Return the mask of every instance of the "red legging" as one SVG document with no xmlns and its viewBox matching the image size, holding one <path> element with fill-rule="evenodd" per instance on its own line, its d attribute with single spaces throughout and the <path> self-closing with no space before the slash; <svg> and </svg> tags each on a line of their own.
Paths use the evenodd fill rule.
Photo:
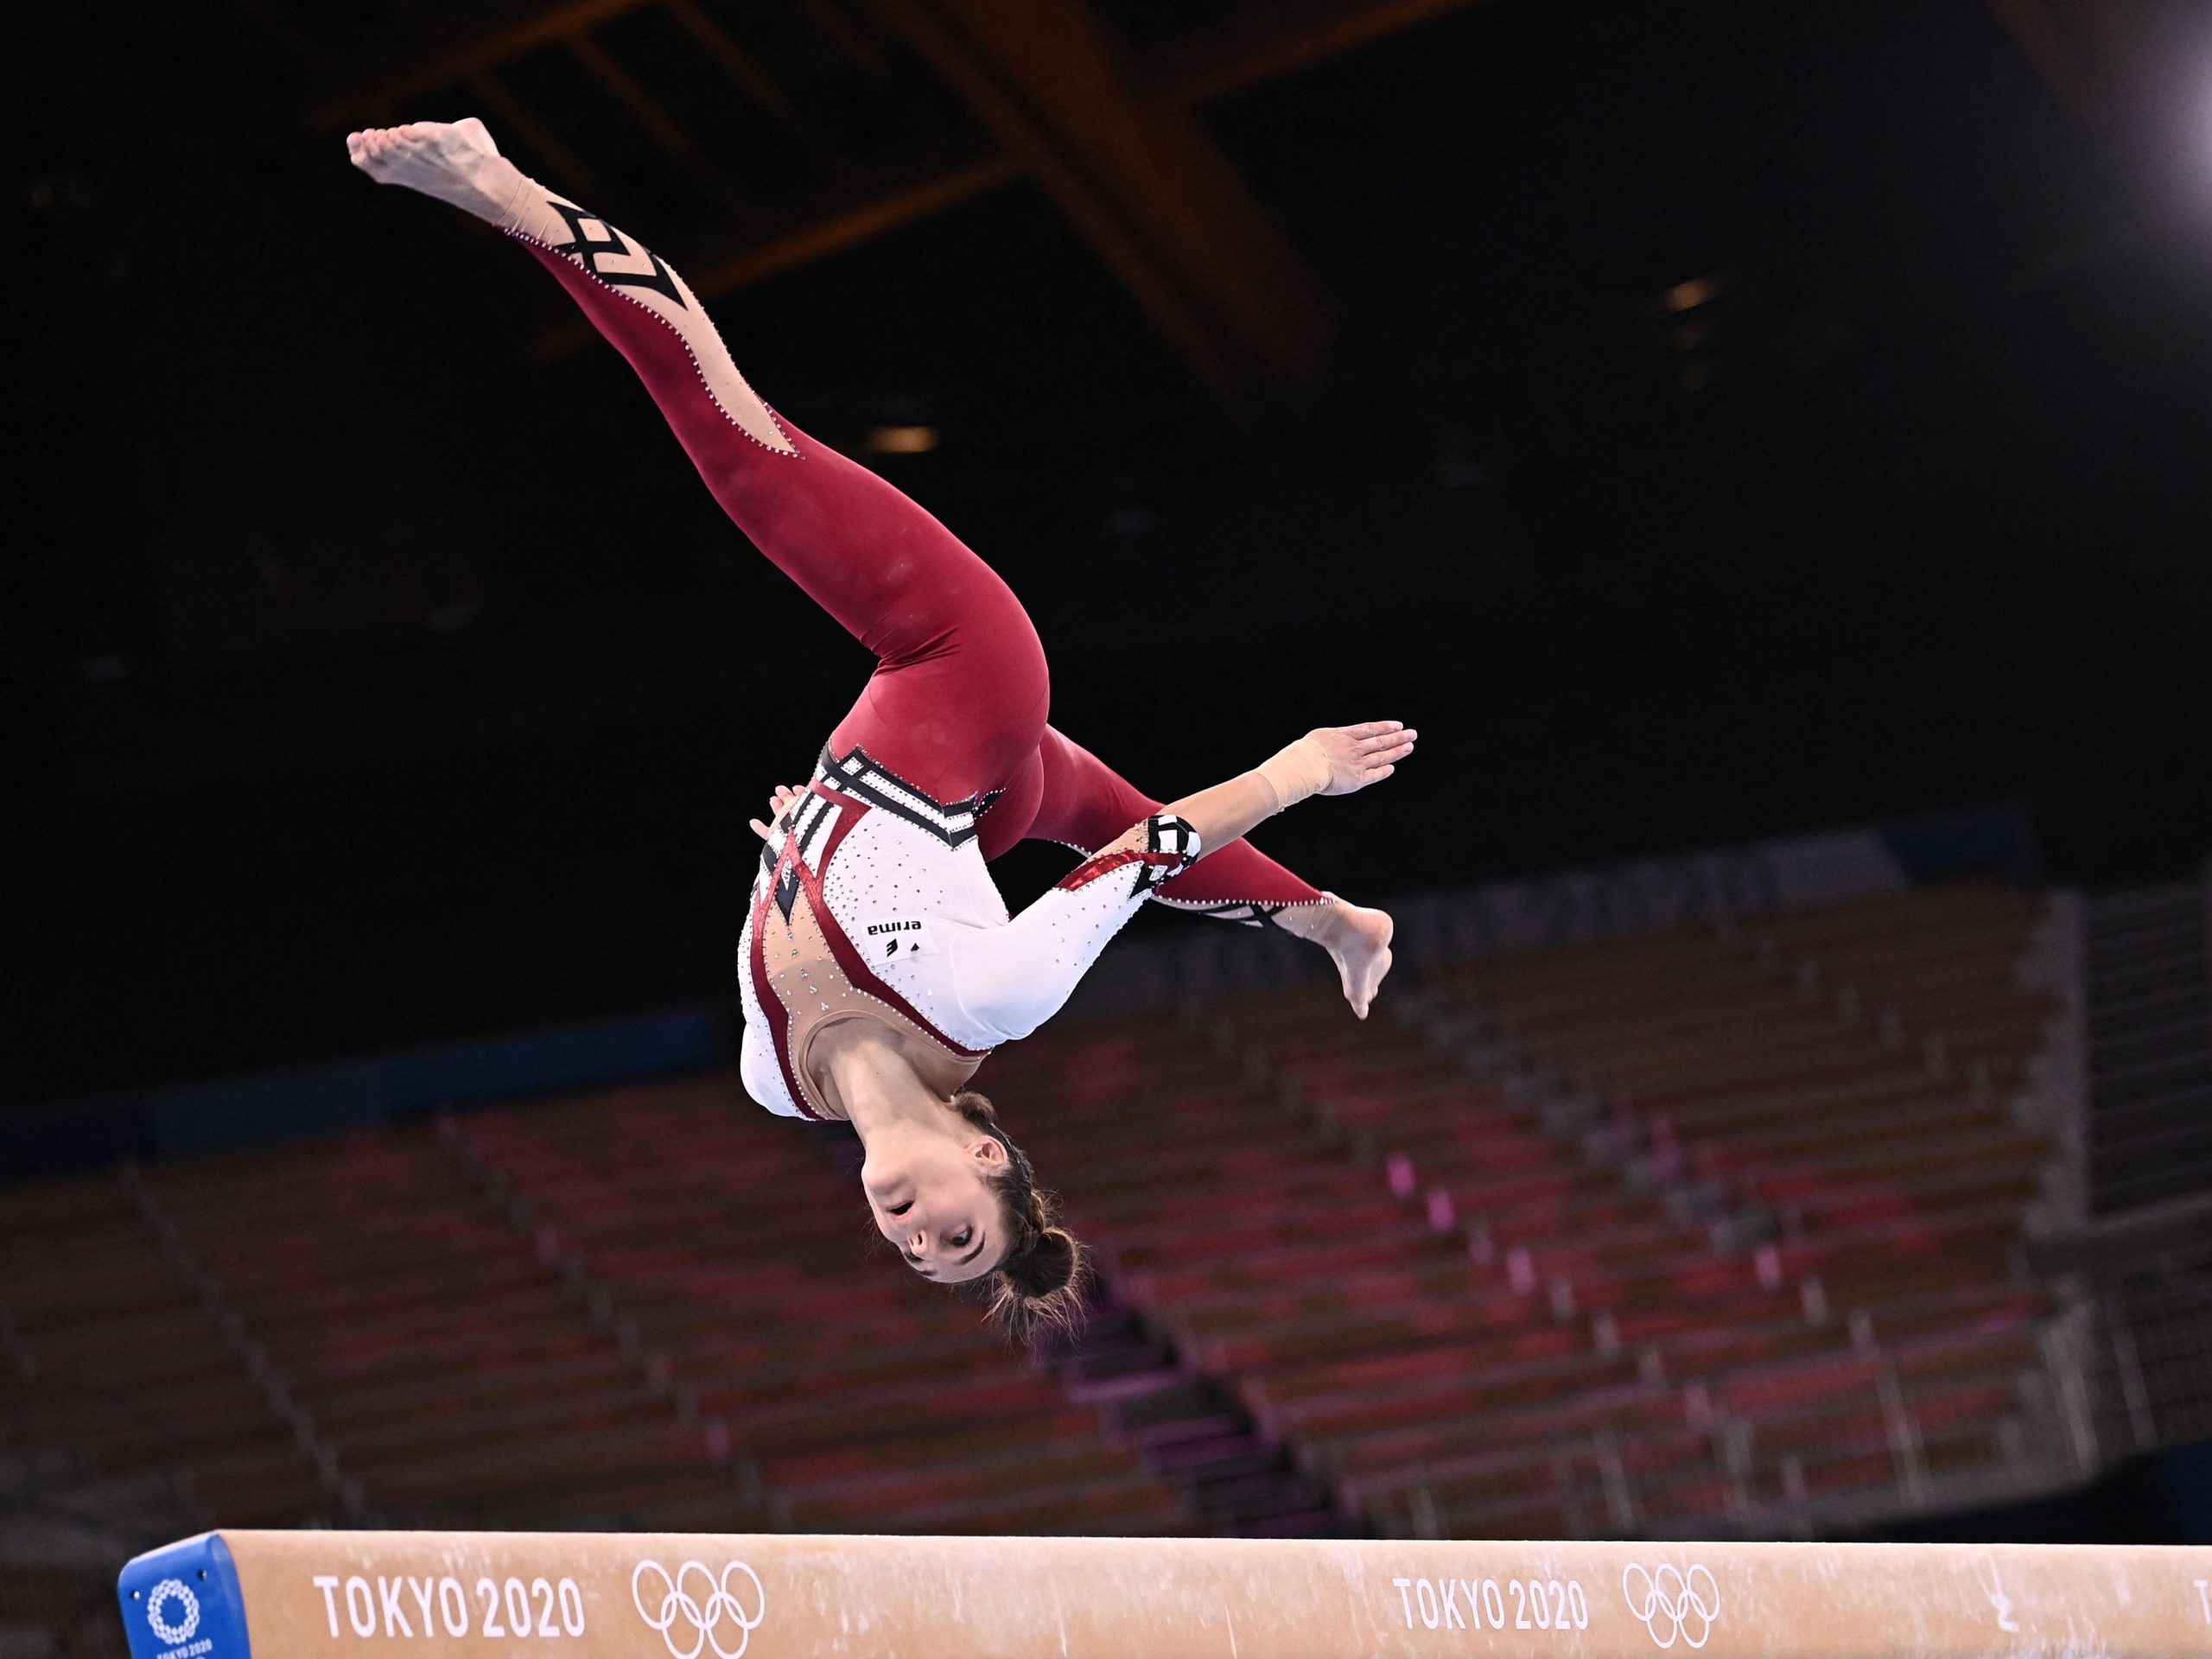
<svg viewBox="0 0 2212 1659">
<path fill-rule="evenodd" d="M 886 480 L 776 418 L 798 453 L 785 455 L 757 442 L 716 405 L 681 338 L 660 319 L 567 257 L 524 241 L 637 371 L 719 503 L 760 550 L 879 660 L 864 691 L 830 740 L 838 755 L 861 745 L 882 766 L 943 804 L 1002 791 L 978 825 L 983 856 L 993 860 L 1025 838 L 1047 839 L 1094 852 L 1160 806 L 1047 723 L 1050 674 L 1031 619 L 1002 579 L 931 515 Z M 1213 852 L 1160 889 L 1161 899 L 1260 921 L 1284 905 L 1319 902 L 1322 893 L 1242 840 Z"/>
</svg>

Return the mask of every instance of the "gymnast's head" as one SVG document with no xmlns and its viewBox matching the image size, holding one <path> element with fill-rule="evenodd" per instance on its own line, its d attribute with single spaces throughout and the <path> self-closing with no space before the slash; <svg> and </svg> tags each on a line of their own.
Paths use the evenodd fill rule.
<svg viewBox="0 0 2212 1659">
<path fill-rule="evenodd" d="M 989 1100 L 970 1090 L 952 1097 L 938 1132 L 871 1137 L 861 1176 L 877 1228 L 915 1271 L 936 1282 L 973 1286 L 1001 1329 L 1016 1340 L 1027 1341 L 1042 1330 L 1070 1327 L 1079 1312 L 1087 1254 L 1078 1241 L 1055 1223 L 1055 1199 L 1037 1187 L 1029 1160 L 998 1126 Z"/>
</svg>

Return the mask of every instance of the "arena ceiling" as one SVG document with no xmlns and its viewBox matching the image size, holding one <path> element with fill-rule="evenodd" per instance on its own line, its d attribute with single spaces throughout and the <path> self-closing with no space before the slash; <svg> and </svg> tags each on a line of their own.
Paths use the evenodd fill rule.
<svg viewBox="0 0 2212 1659">
<path fill-rule="evenodd" d="M 1024 180 L 1040 189 L 1198 378 L 1231 408 L 1249 411 L 1300 397 L 1317 385 L 1333 327 L 1330 297 L 1313 269 L 1197 118 L 1209 103 L 1468 7 L 1474 0 L 814 0 L 773 7 L 730 0 L 572 0 L 532 4 L 306 6 L 292 0 L 241 0 L 297 64 L 311 121 L 332 130 L 432 115 L 462 99 L 509 136 L 526 168 L 589 202 L 651 203 L 654 222 L 674 227 L 665 250 L 709 299 L 805 264 Z M 2060 92 L 2087 113 L 2099 98 L 2082 0 L 1988 0 Z M 562 356 L 588 343 L 588 330 L 564 316 L 537 334 L 540 353 Z"/>
</svg>

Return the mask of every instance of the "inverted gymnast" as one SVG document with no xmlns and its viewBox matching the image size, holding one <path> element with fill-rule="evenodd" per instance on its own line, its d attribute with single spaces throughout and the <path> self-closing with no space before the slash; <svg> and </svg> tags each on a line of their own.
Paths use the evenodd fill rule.
<svg viewBox="0 0 2212 1659">
<path fill-rule="evenodd" d="M 800 432 L 752 391 L 688 284 L 643 245 L 522 175 L 475 118 L 351 133 L 349 157 L 377 181 L 403 185 L 465 209 L 527 245 L 638 372 L 717 500 L 760 550 L 878 659 L 861 698 L 831 734 L 806 789 L 774 791 L 741 948 L 743 1086 L 760 1104 L 783 1116 L 849 1121 L 864 1145 L 861 1183 L 877 1226 L 919 1274 L 942 1283 L 992 1279 L 992 1312 L 1016 1338 L 1071 1317 L 1078 1303 L 1084 1255 L 970 1078 L 994 1045 L 1027 1035 L 1058 1009 L 1106 944 L 1147 899 L 1292 933 L 1329 951 L 1353 1012 L 1363 1020 L 1390 963 L 1391 918 L 1314 888 L 1240 838 L 1264 819 L 1314 794 L 1344 795 L 1390 775 L 1417 735 L 1395 720 L 1312 731 L 1251 771 L 1163 807 L 1048 724 L 1048 665 L 1033 623 L 1004 582 L 927 512 L 885 480 Z M 1026 837 L 1058 841 L 1087 855 L 1054 888 L 1012 919 L 984 866 Z"/>
</svg>

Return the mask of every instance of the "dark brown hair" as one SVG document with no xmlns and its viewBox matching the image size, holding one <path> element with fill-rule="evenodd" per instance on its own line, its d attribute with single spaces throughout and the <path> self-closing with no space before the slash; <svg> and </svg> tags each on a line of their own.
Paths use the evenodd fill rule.
<svg viewBox="0 0 2212 1659">
<path fill-rule="evenodd" d="M 977 1281 L 980 1294 L 988 1297 L 989 1314 L 1005 1333 L 1017 1343 L 1034 1343 L 1041 1332 L 1071 1332 L 1080 1319 L 1084 1290 L 1090 1274 L 1089 1252 L 1078 1240 L 1058 1224 L 1056 1196 L 1037 1188 L 1030 1161 L 998 1126 L 990 1101 L 972 1090 L 956 1096 L 950 1104 L 969 1124 L 998 1141 L 1007 1155 L 1005 1164 L 990 1177 L 1001 1199 L 1001 1224 L 1011 1243 L 995 1272 Z"/>
</svg>

